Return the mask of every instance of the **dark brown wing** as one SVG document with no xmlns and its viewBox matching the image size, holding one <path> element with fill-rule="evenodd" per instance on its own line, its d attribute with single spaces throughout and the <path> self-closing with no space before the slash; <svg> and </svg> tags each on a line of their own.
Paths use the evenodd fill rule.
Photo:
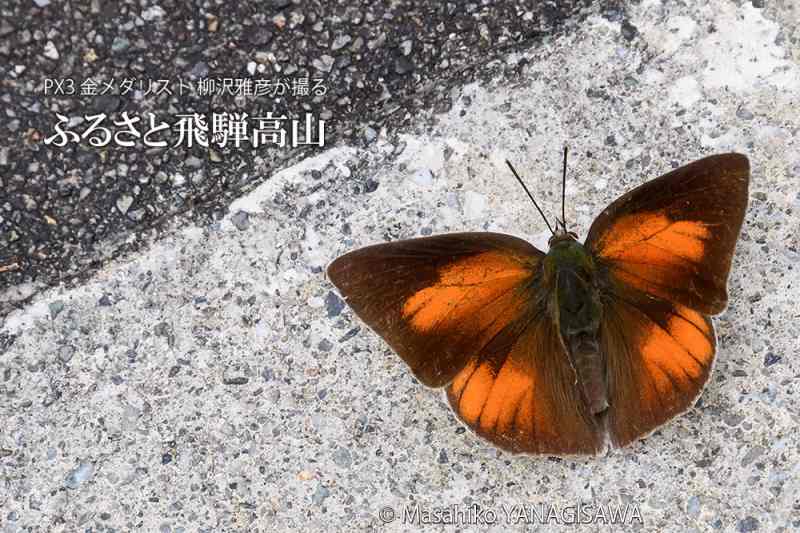
<svg viewBox="0 0 800 533">
<path fill-rule="evenodd" d="M 612 441 L 620 446 L 644 435 L 691 406 L 708 379 L 715 351 L 714 331 L 708 316 L 720 312 L 727 303 L 727 280 L 734 250 L 748 201 L 749 166 L 747 157 L 737 154 L 725 154 L 705 158 L 675 170 L 635 189 L 612 203 L 595 221 L 585 243 L 593 255 L 604 281 L 603 292 L 602 346 L 607 364 L 610 404 L 608 418 Z"/>
<path fill-rule="evenodd" d="M 606 355 L 610 404 L 607 417 L 612 443 L 620 447 L 640 438 L 672 418 L 690 408 L 700 394 L 710 375 L 716 348 L 713 326 L 708 316 L 684 306 L 631 291 L 624 295 L 617 294 L 605 303 L 601 332 L 601 348 Z"/>
<path fill-rule="evenodd" d="M 520 238 L 490 233 L 460 233 L 375 245 L 346 254 L 331 263 L 327 273 L 359 317 L 374 330 L 405 360 L 416 377 L 428 386 L 439 387 L 449 384 L 448 397 L 457 415 L 480 434 L 501 447 L 516 452 L 563 454 L 596 453 L 603 442 L 577 399 L 573 372 L 543 302 L 544 298 L 539 282 L 542 252 Z"/>
<path fill-rule="evenodd" d="M 608 269 L 613 280 L 639 289 L 648 294 L 690 307 L 707 314 L 716 314 L 723 310 L 727 301 L 726 283 L 735 246 L 748 202 L 749 164 L 745 156 L 738 154 L 723 154 L 705 158 L 684 166 L 640 186 L 616 200 L 594 221 L 586 240 L 587 247 L 600 263 Z"/>
<path fill-rule="evenodd" d="M 430 387 L 440 387 L 446 384 L 484 347 L 508 325 L 529 314 L 533 308 L 532 292 L 543 253 L 524 240 L 506 235 L 490 233 L 456 233 L 368 246 L 340 256 L 328 268 L 328 275 L 357 315 L 384 339 L 407 363 L 416 377 Z"/>
<path fill-rule="evenodd" d="M 513 330 L 497 338 L 469 361 L 448 387 L 447 394 L 450 404 L 461 419 L 480 435 L 502 448 L 514 452 L 555 455 L 597 454 L 605 448 L 603 431 L 580 398 L 575 382 L 576 378 L 552 320 L 547 314 L 541 313 L 526 323 L 519 322 L 510 326 Z"/>
</svg>

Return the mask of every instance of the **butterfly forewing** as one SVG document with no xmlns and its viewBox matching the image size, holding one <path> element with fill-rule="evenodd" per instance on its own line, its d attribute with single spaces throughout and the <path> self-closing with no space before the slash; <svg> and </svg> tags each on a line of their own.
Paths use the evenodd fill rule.
<svg viewBox="0 0 800 533">
<path fill-rule="evenodd" d="M 540 261 L 544 254 L 525 241 L 512 236 L 488 233 L 456 233 L 367 246 L 338 258 L 328 267 L 328 274 L 357 315 L 384 339 L 406 362 L 417 378 L 428 386 L 439 387 L 448 384 L 463 367 L 497 336 L 508 335 L 509 325 L 531 314 L 535 306 L 535 283 Z"/>
<path fill-rule="evenodd" d="M 622 285 L 635 287 L 650 295 L 678 303 L 709 314 L 720 313 L 727 301 L 726 284 L 733 254 L 747 205 L 749 176 L 748 158 L 739 154 L 724 154 L 705 158 L 686 165 L 642 185 L 619 198 L 603 211 L 592 224 L 585 245 L 603 267 L 608 268 L 611 279 Z"/>
</svg>

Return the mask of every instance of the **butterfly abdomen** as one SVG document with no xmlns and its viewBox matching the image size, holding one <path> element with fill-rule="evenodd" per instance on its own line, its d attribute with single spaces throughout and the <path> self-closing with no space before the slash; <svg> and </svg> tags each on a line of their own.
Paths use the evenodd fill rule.
<svg viewBox="0 0 800 533">
<path fill-rule="evenodd" d="M 603 412 L 608 406 L 608 398 L 605 365 L 600 347 L 599 334 L 602 308 L 598 291 L 595 285 L 595 270 L 589 255 L 581 244 L 573 239 L 554 243 L 545 261 L 545 268 L 550 278 L 552 299 L 550 308 L 572 367 L 575 372 L 577 386 L 589 412 L 596 414 Z"/>
</svg>

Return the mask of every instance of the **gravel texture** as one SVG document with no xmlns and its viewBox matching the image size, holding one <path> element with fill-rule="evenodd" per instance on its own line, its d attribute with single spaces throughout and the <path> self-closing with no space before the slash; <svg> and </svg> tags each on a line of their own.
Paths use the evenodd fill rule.
<svg viewBox="0 0 800 533">
<path fill-rule="evenodd" d="M 636 509 L 643 520 L 627 527 L 587 523 L 566 525 L 573 531 L 796 531 L 800 526 L 800 471 L 798 327 L 800 211 L 797 89 L 800 85 L 800 18 L 796 2 L 751 3 L 713 0 L 703 5 L 676 5 L 647 0 L 621 11 L 594 10 L 573 29 L 523 50 L 483 59 L 486 77 L 452 88 L 446 108 L 409 117 L 407 126 L 376 124 L 356 137 L 342 137 L 336 147 L 293 164 L 227 206 L 224 219 L 187 223 L 125 260 L 101 265 L 83 284 L 46 290 L 5 318 L 0 333 L 0 531 L 418 531 L 408 519 L 452 507 L 494 523 L 460 526 L 460 530 L 530 530 L 523 519 L 506 518 L 522 506 L 555 510 L 563 523 L 570 505 Z M 441 394 L 421 386 L 385 344 L 356 319 L 324 276 L 325 265 L 341 253 L 369 243 L 458 230 L 491 230 L 519 235 L 545 248 L 547 230 L 502 163 L 511 158 L 549 214 L 558 209 L 561 145 L 572 146 L 566 216 L 580 234 L 610 201 L 639 183 L 709 153 L 734 150 L 748 154 L 752 165 L 751 199 L 729 282 L 729 309 L 715 320 L 719 347 L 715 372 L 695 408 L 635 445 L 592 460 L 510 456 L 478 438 L 456 421 Z M 64 60 L 68 48 L 45 34 L 36 44 L 45 53 L 48 38 Z M 327 42 L 344 50 L 355 42 L 331 32 Z M 276 1 L 288 20 L 299 5 Z M 222 7 L 217 14 L 220 32 L 229 19 Z M 437 524 L 427 530 L 454 531 L 456 526 Z M 117 35 L 137 47 L 136 33 Z M 408 68 L 397 56 L 386 68 Z M 183 164 L 185 154 L 162 154 Z M 144 166 L 130 175 L 150 175 Z"/>
</svg>

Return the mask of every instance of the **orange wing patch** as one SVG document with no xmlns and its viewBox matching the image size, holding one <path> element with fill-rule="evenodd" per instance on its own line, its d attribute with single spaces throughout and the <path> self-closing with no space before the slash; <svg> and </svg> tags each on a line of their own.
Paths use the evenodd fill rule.
<svg viewBox="0 0 800 533">
<path fill-rule="evenodd" d="M 682 308 L 670 317 L 665 325 L 652 321 L 647 331 L 642 337 L 639 348 L 643 364 L 660 396 L 660 402 L 696 389 L 698 381 L 708 369 L 714 353 L 714 347 L 710 337 L 711 333 L 710 326 L 699 314 L 686 308 Z M 645 390 L 646 396 L 656 394 L 655 390 Z M 654 406 L 659 402 L 650 397 L 649 402 Z"/>
<path fill-rule="evenodd" d="M 668 265 L 674 264 L 679 257 L 696 263 L 702 259 L 706 246 L 704 241 L 712 235 L 706 224 L 696 221 L 673 221 L 663 213 L 640 213 L 625 216 L 615 223 L 600 242 L 599 249 L 602 256 L 625 262 Z"/>
<path fill-rule="evenodd" d="M 430 387 L 442 387 L 449 384 L 460 371 L 492 341 L 497 349 L 513 343 L 539 303 L 536 297 L 540 292 L 540 265 L 544 254 L 522 239 L 502 234 L 482 232 L 478 233 L 455 233 L 373 245 L 349 253 L 335 260 L 328 268 L 328 274 L 356 314 L 392 347 L 421 382 Z"/>
<path fill-rule="evenodd" d="M 710 320 L 703 314 L 684 306 L 660 303 L 661 308 L 649 307 L 644 303 L 639 307 L 623 302 L 613 305 L 608 320 L 619 321 L 609 332 L 617 346 L 630 345 L 630 351 L 622 358 L 616 358 L 610 370 L 617 383 L 611 393 L 611 431 L 617 445 L 624 445 L 648 432 L 673 416 L 689 408 L 701 390 L 708 378 L 715 351 L 714 334 Z"/>
<path fill-rule="evenodd" d="M 502 448 L 516 452 L 564 454 L 597 453 L 603 444 L 598 428 L 590 426 L 572 382 L 574 375 L 554 331 L 543 320 L 536 320 L 499 361 L 495 355 L 482 354 L 475 357 L 455 376 L 447 391 L 450 404 L 461 419 L 478 433 Z"/>
<path fill-rule="evenodd" d="M 508 358 L 500 370 L 483 407 L 479 422 L 482 428 L 487 429 L 495 428 L 496 431 L 506 433 L 515 425 L 523 424 L 529 414 L 525 408 L 530 405 L 531 401 L 525 402 L 526 396 L 532 396 L 534 388 L 533 374 L 529 369 L 525 369 L 511 358 Z"/>
<path fill-rule="evenodd" d="M 649 294 L 673 301 L 675 287 L 686 287 L 686 280 L 695 275 L 698 265 L 702 264 L 712 235 L 708 224 L 698 221 L 674 221 L 662 213 L 638 213 L 621 217 L 602 237 L 597 247 L 598 256 L 608 264 L 614 277 L 626 284 Z"/>
<path fill-rule="evenodd" d="M 714 334 L 710 322 L 701 313 L 684 306 L 675 305 L 675 313 L 669 320 L 667 329 L 679 345 L 701 365 L 707 365 L 714 353 L 713 338 Z"/>
<path fill-rule="evenodd" d="M 531 275 L 531 269 L 511 255 L 498 252 L 490 251 L 473 256 L 444 267 L 439 273 L 439 280 L 433 285 L 415 293 L 406 300 L 402 308 L 402 316 L 410 321 L 411 326 L 418 331 L 427 332 L 439 327 L 457 323 L 464 317 L 474 314 L 491 302 L 501 297 L 519 285 L 521 281 Z"/>
<path fill-rule="evenodd" d="M 532 368 L 525 369 L 509 356 L 499 370 L 495 372 L 490 362 L 476 363 L 475 359 L 460 373 L 456 377 L 448 390 L 448 397 L 453 408 L 465 422 L 479 433 L 502 447 L 516 451 L 535 444 L 531 438 L 537 428 L 543 432 L 547 422 L 541 414 L 536 421 L 536 412 L 534 408 L 535 382 Z M 545 405 L 538 405 L 539 410 L 546 410 Z M 516 445 L 509 444 L 516 441 Z"/>
<path fill-rule="evenodd" d="M 532 372 L 524 370 L 509 357 L 496 375 L 487 361 L 479 365 L 474 358 L 456 377 L 450 387 L 451 394 L 458 399 L 457 410 L 468 424 L 480 427 L 483 431 L 508 432 L 514 423 L 523 425 L 528 422 L 525 418 L 525 410 L 518 411 L 518 407 L 527 394 L 531 393 L 534 385 Z"/>
</svg>

